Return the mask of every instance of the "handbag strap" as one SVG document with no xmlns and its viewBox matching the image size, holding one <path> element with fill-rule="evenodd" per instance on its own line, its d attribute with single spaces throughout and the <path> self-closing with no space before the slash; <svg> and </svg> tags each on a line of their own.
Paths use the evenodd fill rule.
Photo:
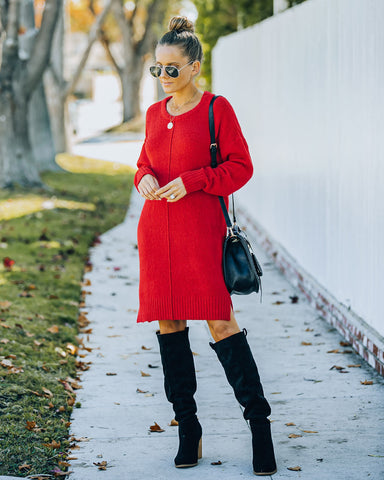
<svg viewBox="0 0 384 480">
<path fill-rule="evenodd" d="M 210 146 L 211 160 L 211 164 L 212 168 L 216 168 L 218 164 L 217 163 L 217 154 L 218 146 L 216 142 L 213 106 L 214 102 L 218 96 L 215 95 L 211 100 L 209 107 L 209 118 L 210 140 L 211 142 Z M 223 196 L 219 196 L 219 199 L 225 220 L 228 228 L 232 228 L 232 223 L 227 210 Z M 232 196 L 233 219 L 233 223 L 236 223 L 235 210 L 233 193 Z"/>
</svg>

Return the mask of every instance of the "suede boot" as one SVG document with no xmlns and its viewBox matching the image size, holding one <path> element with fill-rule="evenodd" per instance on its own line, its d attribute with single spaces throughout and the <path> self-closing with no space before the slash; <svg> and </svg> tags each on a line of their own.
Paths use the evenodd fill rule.
<svg viewBox="0 0 384 480">
<path fill-rule="evenodd" d="M 236 398 L 244 408 L 244 418 L 250 421 L 250 426 L 252 434 L 253 462 L 253 468 L 255 475 L 271 475 L 277 471 L 269 421 L 267 417 L 270 415 L 271 411 L 270 407 L 264 395 L 257 367 L 246 338 L 246 331 L 243 331 L 226 338 L 218 342 L 209 344 L 215 351 L 224 369 L 228 381 L 234 391 Z"/>
<path fill-rule="evenodd" d="M 175 418 L 179 424 L 178 430 L 179 436 L 179 449 L 174 461 L 176 467 L 181 468 L 196 466 L 201 455 L 201 446 L 202 428 L 196 416 L 197 407 L 193 396 L 197 389 L 195 370 L 192 352 L 189 345 L 188 327 L 183 331 L 167 334 L 161 334 L 157 332 L 164 375 L 164 385 L 165 391 L 168 401 L 172 403 L 175 414 Z"/>
</svg>

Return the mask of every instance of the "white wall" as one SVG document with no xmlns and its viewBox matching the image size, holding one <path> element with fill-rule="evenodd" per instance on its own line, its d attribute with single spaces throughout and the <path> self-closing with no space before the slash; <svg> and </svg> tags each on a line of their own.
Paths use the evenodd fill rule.
<svg viewBox="0 0 384 480">
<path fill-rule="evenodd" d="M 225 95 L 232 102 L 250 146 L 255 166 L 255 178 L 239 193 L 239 199 L 261 225 L 295 257 L 298 262 L 341 302 L 348 305 L 380 334 L 384 335 L 384 50 L 384 0 L 309 0 L 254 26 L 221 39 L 213 54 L 214 93 Z"/>
</svg>

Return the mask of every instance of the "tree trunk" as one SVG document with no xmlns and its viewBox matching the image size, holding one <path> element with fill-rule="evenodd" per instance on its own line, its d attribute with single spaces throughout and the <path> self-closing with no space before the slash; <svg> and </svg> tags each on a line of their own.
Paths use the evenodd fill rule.
<svg viewBox="0 0 384 480">
<path fill-rule="evenodd" d="M 143 73 L 143 61 L 141 57 L 135 57 L 129 65 L 125 65 L 119 72 L 121 81 L 122 89 L 123 113 L 123 123 L 134 118 L 140 114 L 140 98 L 139 94 L 141 81 Z"/>
<path fill-rule="evenodd" d="M 24 186 L 43 186 L 34 160 L 29 138 L 27 113 L 28 103 L 24 95 L 15 95 L 13 91 L 9 91 L 1 96 L 0 113 L 2 128 L 0 128 L 0 142 L 1 148 L 0 169 L 1 167 L 0 187 L 11 187 L 17 184 Z"/>
<path fill-rule="evenodd" d="M 39 172 L 46 171 L 58 171 L 62 169 L 55 163 L 55 150 L 49 114 L 47 105 L 46 96 L 43 83 L 41 81 L 40 83 L 32 95 L 29 105 L 28 122 L 32 149 L 36 164 Z"/>
</svg>

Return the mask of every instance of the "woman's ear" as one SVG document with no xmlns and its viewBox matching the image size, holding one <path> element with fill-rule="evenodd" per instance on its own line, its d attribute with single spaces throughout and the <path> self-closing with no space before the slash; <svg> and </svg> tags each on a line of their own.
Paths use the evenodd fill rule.
<svg viewBox="0 0 384 480">
<path fill-rule="evenodd" d="M 192 75 L 195 76 L 199 74 L 200 72 L 201 66 L 201 62 L 197 60 L 192 64 L 193 69 L 192 70 Z"/>
</svg>

